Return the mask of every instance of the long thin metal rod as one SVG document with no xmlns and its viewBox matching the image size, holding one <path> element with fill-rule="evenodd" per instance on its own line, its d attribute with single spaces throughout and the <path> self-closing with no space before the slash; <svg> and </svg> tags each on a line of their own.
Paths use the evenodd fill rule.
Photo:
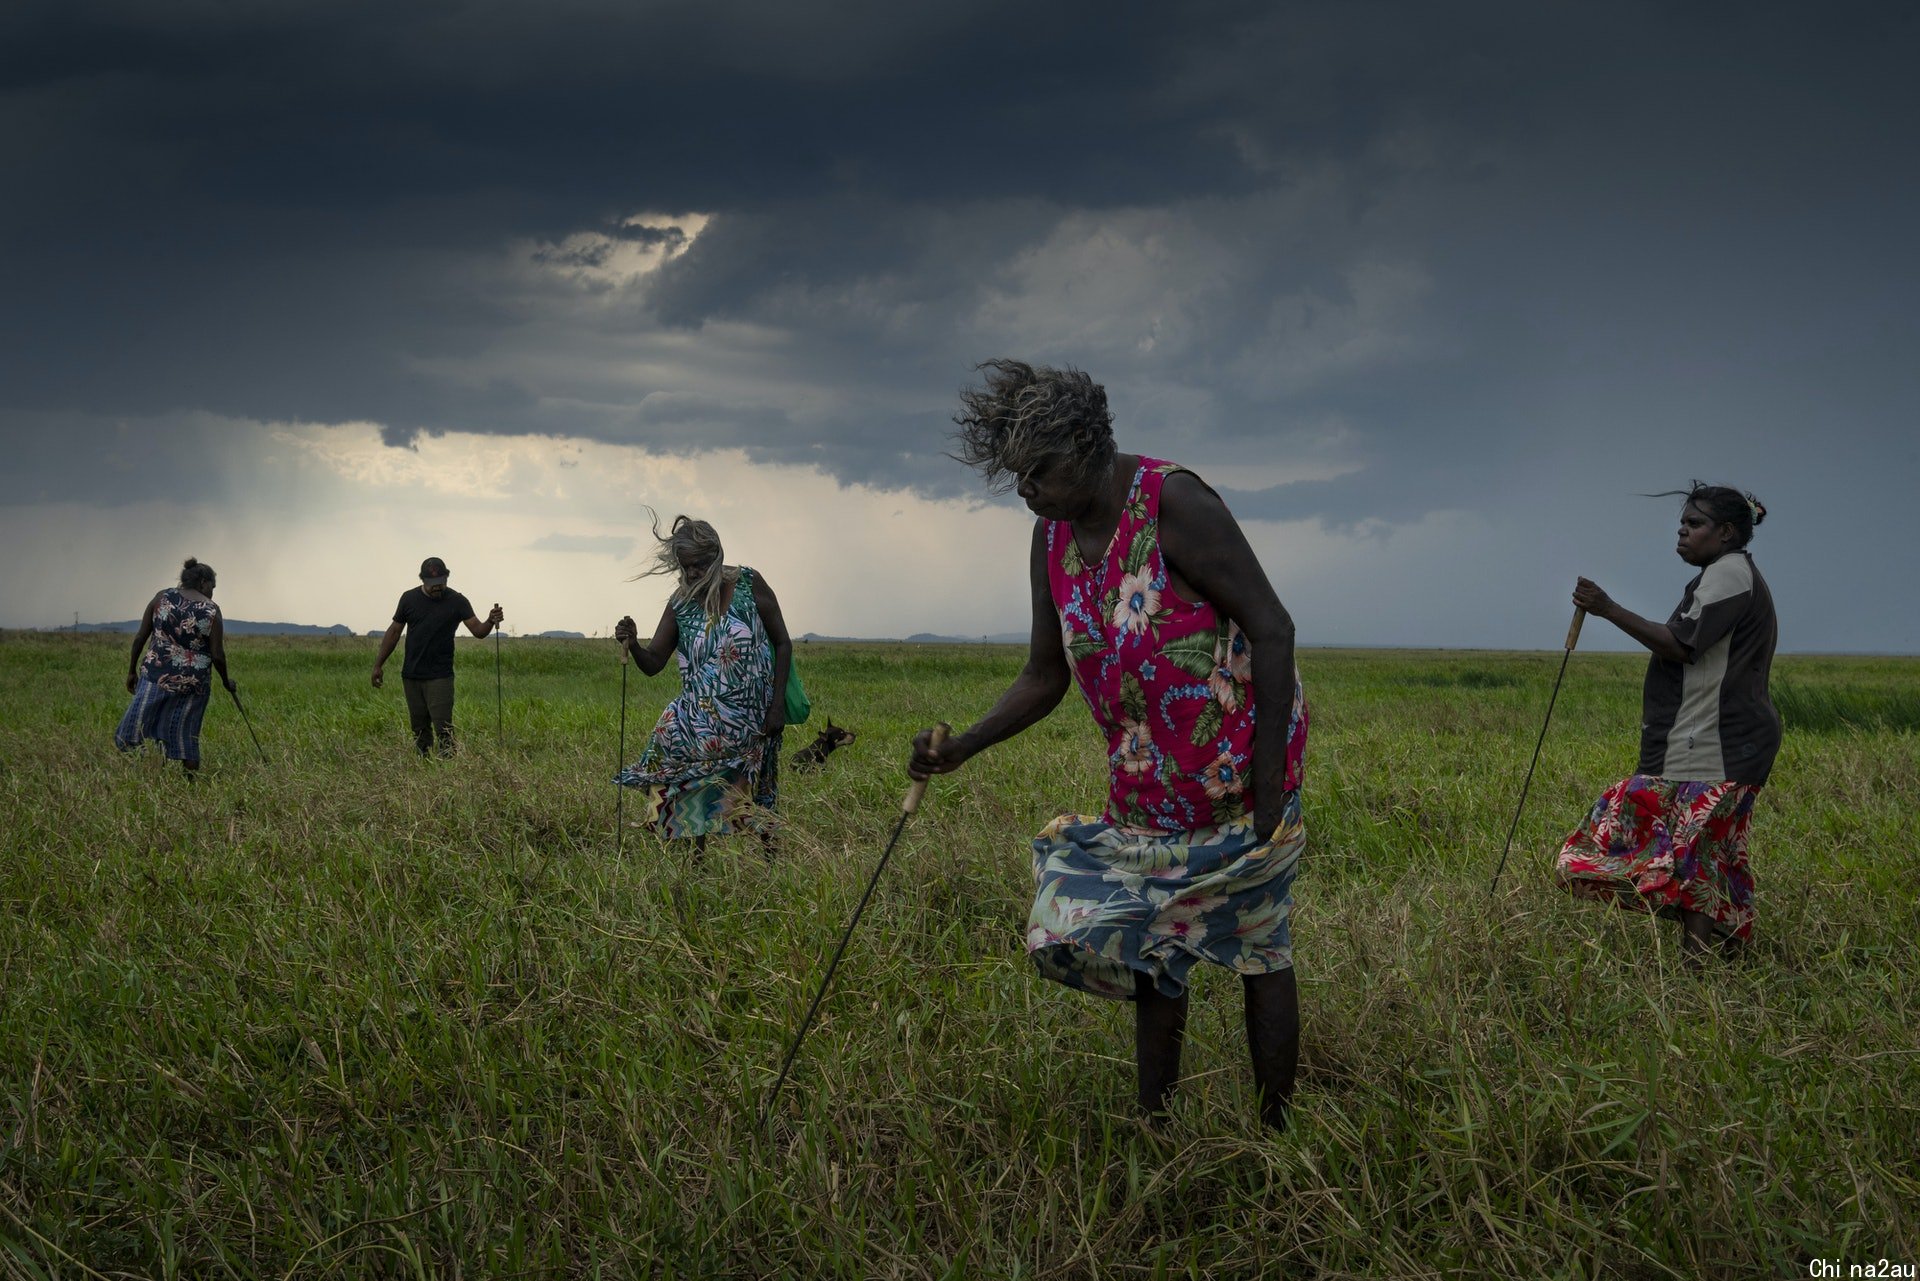
<svg viewBox="0 0 1920 1281">
<path fill-rule="evenodd" d="M 1553 688 L 1543 725 L 1527 772 L 1499 864 L 1490 883 L 1489 895 L 1495 891 L 1511 850 L 1511 846 L 1550 723 L 1559 690 L 1572 653 L 1576 646 L 1585 612 L 1577 607 L 1566 638 L 1562 661 Z"/>
<path fill-rule="evenodd" d="M 854 930 L 870 899 L 910 816 L 915 812 L 926 791 L 927 783 L 922 779 L 911 785 L 891 837 L 867 884 L 862 896 L 840 938 L 824 974 L 783 1062 L 775 1084 L 766 1096 L 756 1128 L 764 1131 L 773 1106 L 795 1060 Z M 934 726 L 931 741 L 937 747 L 948 735 L 949 727 L 943 723 Z"/>
<path fill-rule="evenodd" d="M 626 766 L 626 737 L 629 659 L 627 651 L 623 646 L 621 664 L 622 679 L 621 684 L 620 733 L 619 757 L 616 763 L 616 777 Z M 623 851 L 624 835 L 624 799 L 627 789 L 626 785 L 616 782 L 617 791 L 616 814 L 616 857 L 620 856 Z"/>
<path fill-rule="evenodd" d="M 267 764 L 265 756 L 253 727 L 238 694 L 237 687 L 229 690 L 230 694 L 246 725 L 262 764 Z"/>
<path fill-rule="evenodd" d="M 503 701 L 501 667 L 501 637 L 496 624 L 495 636 L 496 645 L 496 743 L 503 741 Z"/>
</svg>

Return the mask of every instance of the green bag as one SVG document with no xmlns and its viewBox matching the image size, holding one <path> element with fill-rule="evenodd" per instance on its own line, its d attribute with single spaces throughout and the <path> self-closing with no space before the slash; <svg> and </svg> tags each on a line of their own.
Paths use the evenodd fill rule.
<svg viewBox="0 0 1920 1281">
<path fill-rule="evenodd" d="M 790 660 L 789 671 L 785 693 L 785 719 L 787 725 L 797 725 L 805 722 L 811 714 L 812 705 L 802 683 L 797 665 Z"/>
</svg>

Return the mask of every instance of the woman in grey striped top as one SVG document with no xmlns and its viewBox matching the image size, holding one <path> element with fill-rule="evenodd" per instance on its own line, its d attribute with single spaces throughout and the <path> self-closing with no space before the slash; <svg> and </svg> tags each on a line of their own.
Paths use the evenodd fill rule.
<svg viewBox="0 0 1920 1281">
<path fill-rule="evenodd" d="M 1652 652 L 1644 683 L 1640 758 L 1634 774 L 1609 788 L 1562 847 L 1556 866 L 1561 882 L 1573 891 L 1678 918 L 1684 952 L 1696 960 L 1715 942 L 1727 947 L 1749 939 L 1755 914 L 1746 839 L 1754 801 L 1767 780 L 1781 741 L 1781 723 L 1768 695 L 1768 676 L 1778 637 L 1772 594 L 1746 547 L 1767 511 L 1756 498 L 1735 488 L 1693 483 L 1683 496 L 1676 553 L 1699 570 L 1664 624 L 1627 611 L 1591 580 L 1579 578 L 1573 603 L 1614 625 Z"/>
</svg>

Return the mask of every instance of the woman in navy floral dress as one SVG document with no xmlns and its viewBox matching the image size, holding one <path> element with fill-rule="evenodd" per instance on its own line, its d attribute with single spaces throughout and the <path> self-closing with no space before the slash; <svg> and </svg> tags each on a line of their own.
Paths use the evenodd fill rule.
<svg viewBox="0 0 1920 1281">
<path fill-rule="evenodd" d="M 614 782 L 646 792 L 646 825 L 667 838 L 693 838 L 701 854 L 708 836 L 754 831 L 771 851 L 771 814 L 777 799 L 779 755 L 785 719 L 785 688 L 791 662 L 791 645 L 778 602 L 765 580 L 749 567 L 724 565 L 720 539 L 710 524 L 680 515 L 660 543 L 652 573 L 673 572 L 680 579 L 649 644 L 638 644 L 636 622 L 628 616 L 616 625 L 615 638 L 649 677 L 664 669 L 669 655 L 677 659 L 683 689 L 661 714 L 640 760 L 620 771 Z"/>
<path fill-rule="evenodd" d="M 115 744 L 123 750 L 132 750 L 150 738 L 160 743 L 167 759 L 179 761 L 190 776 L 200 765 L 199 732 L 211 691 L 211 672 L 217 672 L 229 693 L 236 687 L 227 670 L 220 610 L 212 599 L 217 580 L 213 568 L 190 557 L 185 561 L 178 588 L 163 589 L 148 603 L 132 647 L 126 686 L 133 698 L 116 731 Z"/>
</svg>

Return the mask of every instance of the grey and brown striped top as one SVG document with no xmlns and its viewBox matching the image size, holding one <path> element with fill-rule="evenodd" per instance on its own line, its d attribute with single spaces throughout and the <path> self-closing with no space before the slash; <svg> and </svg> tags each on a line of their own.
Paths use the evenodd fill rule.
<svg viewBox="0 0 1920 1281">
<path fill-rule="evenodd" d="M 1769 672 L 1777 638 L 1777 622 L 1770 590 L 1747 552 L 1735 550 L 1708 565 L 1690 583 L 1666 625 L 1691 657 L 1685 663 L 1655 657 L 1650 660 L 1643 688 L 1642 744 L 1638 772 L 1672 780 L 1765 783 L 1781 741 L 1781 723 L 1768 695 Z"/>
</svg>

